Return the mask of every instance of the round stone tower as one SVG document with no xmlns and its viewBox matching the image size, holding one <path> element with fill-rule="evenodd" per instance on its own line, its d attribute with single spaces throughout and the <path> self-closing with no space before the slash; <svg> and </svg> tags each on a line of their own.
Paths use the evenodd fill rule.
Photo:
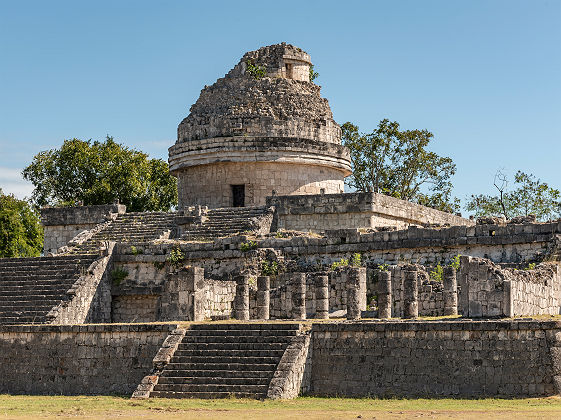
<svg viewBox="0 0 561 420">
<path fill-rule="evenodd" d="M 179 209 L 192 205 L 206 205 L 212 208 L 221 207 L 263 205 L 267 196 L 274 194 L 281 195 L 330 193 L 343 193 L 343 178 L 351 173 L 348 150 L 341 145 L 341 129 L 334 120 L 327 100 L 320 96 L 320 87 L 310 81 L 310 56 L 297 47 L 282 43 L 246 53 L 238 64 L 223 78 L 219 79 L 211 86 L 205 86 L 189 114 L 179 125 L 177 142 L 169 150 L 170 171 L 178 178 Z"/>
</svg>

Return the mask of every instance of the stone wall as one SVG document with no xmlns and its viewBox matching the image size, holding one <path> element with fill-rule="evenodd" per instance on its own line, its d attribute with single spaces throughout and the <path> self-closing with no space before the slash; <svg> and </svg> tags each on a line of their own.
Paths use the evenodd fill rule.
<svg viewBox="0 0 561 420">
<path fill-rule="evenodd" d="M 470 226 L 475 222 L 454 215 L 381 194 L 371 193 L 355 193 L 333 194 L 326 190 L 324 195 L 301 195 L 269 197 L 266 204 L 276 206 L 276 223 L 278 229 L 306 231 L 310 230 L 318 232 L 334 229 L 359 228 L 369 228 L 391 226 L 403 229 L 413 225 L 443 224 Z"/>
<path fill-rule="evenodd" d="M 152 361 L 169 332 L 174 329 L 176 325 L 99 325 L 50 326 L 0 326 L 0 393 L 19 394 L 73 395 L 90 394 L 110 395 L 117 394 L 130 394 L 141 380 L 152 368 Z"/>
<path fill-rule="evenodd" d="M 114 247 L 114 243 L 110 243 L 107 255 L 101 257 L 94 261 L 66 292 L 64 300 L 49 311 L 47 318 L 51 324 L 75 324 L 87 322 L 108 322 L 112 319 L 110 313 L 111 307 L 111 296 L 109 290 L 109 274 L 108 270 L 111 266 L 112 254 Z"/>
<path fill-rule="evenodd" d="M 196 166 L 182 169 L 178 176 L 178 191 L 180 208 L 188 205 L 205 205 L 211 208 L 220 207 L 228 207 L 233 206 L 232 185 L 245 185 L 245 206 L 265 205 L 267 197 L 275 191 L 279 194 L 319 194 L 322 189 L 329 193 L 337 193 L 342 192 L 344 187 L 343 183 L 344 173 L 334 168 L 304 164 L 276 162 L 225 162 L 211 165 Z"/>
<path fill-rule="evenodd" d="M 82 232 L 93 228 L 97 225 L 113 218 L 126 211 L 126 206 L 117 204 L 111 205 L 100 205 L 69 207 L 47 207 L 41 209 L 41 222 L 44 227 L 44 253 L 55 252 L 59 248 L 66 245 L 69 241 Z"/>
<path fill-rule="evenodd" d="M 549 314 L 556 315 L 560 314 L 561 304 L 561 278 L 559 265 L 554 263 L 538 265 L 535 269 L 518 270 L 514 269 L 504 269 L 485 259 L 469 257 L 461 257 L 460 270 L 458 277 L 459 295 L 459 310 L 465 317 L 510 317 L 524 315 Z"/>
<path fill-rule="evenodd" d="M 442 322 L 373 322 L 330 324 L 313 324 L 312 336 L 311 394 L 325 396 L 374 397 L 459 397 L 463 398 L 484 397 L 540 397 L 558 394 L 559 375 L 561 371 L 557 354 L 561 349 L 561 323 L 555 321 L 541 322 L 519 321 L 482 321 L 478 322 L 458 321 Z"/>
<path fill-rule="evenodd" d="M 234 300 L 236 292 L 236 283 L 233 281 L 223 281 L 208 279 L 204 279 L 204 318 L 208 319 L 214 316 L 225 317 L 230 317 L 232 314 Z"/>
<path fill-rule="evenodd" d="M 159 300 L 160 296 L 147 294 L 145 295 L 120 295 L 112 297 L 111 317 L 111 321 L 116 323 L 139 322 L 154 322 L 158 321 L 158 314 Z"/>
</svg>

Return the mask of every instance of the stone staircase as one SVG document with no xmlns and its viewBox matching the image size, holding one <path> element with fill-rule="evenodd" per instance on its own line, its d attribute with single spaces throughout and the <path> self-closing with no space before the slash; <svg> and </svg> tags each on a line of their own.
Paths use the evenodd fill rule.
<svg viewBox="0 0 561 420">
<path fill-rule="evenodd" d="M 100 255 L 81 255 L 79 256 L 64 256 L 29 258 L 10 258 L 0 259 L 0 324 L 44 323 L 49 322 L 46 316 L 50 310 L 66 298 L 66 293 L 88 267 L 97 259 Z"/>
<path fill-rule="evenodd" d="M 192 225 L 182 232 L 181 238 L 185 240 L 210 239 L 221 237 L 230 236 L 247 232 L 254 232 L 260 229 L 260 219 L 263 219 L 270 211 L 269 207 L 263 206 L 256 206 L 252 207 L 229 207 L 213 209 L 209 209 L 206 214 L 206 219 L 203 223 Z"/>
<path fill-rule="evenodd" d="M 104 242 L 112 241 L 118 243 L 135 242 L 149 242 L 160 238 L 167 232 L 173 233 L 176 227 L 175 222 L 176 213 L 167 212 L 132 212 L 117 215 L 119 216 L 106 227 L 95 234 L 85 242 L 74 249 L 71 253 L 78 254 L 98 252 Z"/>
<path fill-rule="evenodd" d="M 279 362 L 289 343 L 300 331 L 300 324 L 195 324 L 190 327 L 168 364 L 164 368 L 150 396 L 169 398 L 196 398 L 209 399 L 230 397 L 262 399 L 266 397 L 269 385 Z"/>
</svg>

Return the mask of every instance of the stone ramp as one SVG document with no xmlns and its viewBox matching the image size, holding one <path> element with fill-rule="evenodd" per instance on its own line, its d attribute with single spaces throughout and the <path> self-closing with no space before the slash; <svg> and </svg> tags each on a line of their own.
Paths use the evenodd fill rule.
<svg viewBox="0 0 561 420">
<path fill-rule="evenodd" d="M 50 310 L 67 298 L 67 292 L 88 268 L 100 255 L 81 255 L 79 256 L 65 256 L 26 258 L 10 258 L 0 259 L 0 324 L 49 323 L 47 315 Z"/>
<path fill-rule="evenodd" d="M 247 324 L 198 324 L 192 325 L 180 342 L 169 362 L 163 369 L 153 389 L 150 393 L 150 397 L 176 398 L 199 398 L 208 399 L 232 397 L 261 399 L 267 397 L 268 388 L 279 363 L 286 349 L 293 338 L 300 333 L 300 324 L 259 324 L 249 323 Z"/>
<path fill-rule="evenodd" d="M 113 221 L 82 244 L 74 248 L 71 252 L 75 254 L 95 252 L 100 249 L 105 242 L 128 243 L 148 242 L 162 238 L 168 238 L 176 227 L 175 222 L 176 214 L 171 212 L 132 212 L 120 214 Z"/>
<path fill-rule="evenodd" d="M 272 221 L 272 210 L 266 206 L 255 206 L 251 207 L 229 207 L 213 209 L 209 209 L 206 214 L 206 220 L 202 223 L 193 225 L 183 230 L 181 237 L 184 240 L 213 239 L 219 237 L 230 236 L 243 233 L 255 233 L 263 229 L 268 232 L 270 229 L 270 220 L 267 227 L 266 217 L 270 214 Z"/>
</svg>

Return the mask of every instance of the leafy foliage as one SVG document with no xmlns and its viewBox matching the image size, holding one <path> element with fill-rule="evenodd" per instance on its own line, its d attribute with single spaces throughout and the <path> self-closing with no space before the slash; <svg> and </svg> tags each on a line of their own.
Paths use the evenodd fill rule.
<svg viewBox="0 0 561 420">
<path fill-rule="evenodd" d="M 80 201 L 85 205 L 108 204 L 117 201 L 127 206 L 127 211 L 165 211 L 177 204 L 177 188 L 175 178 L 170 175 L 167 163 L 160 159 L 151 159 L 144 153 L 116 143 L 112 137 L 107 137 L 104 142 L 94 141 L 83 141 L 78 139 L 66 140 L 60 148 L 41 152 L 36 155 L 30 165 L 23 170 L 23 177 L 32 182 L 35 188 L 32 195 L 33 203 L 38 206 L 51 205 L 74 205 Z"/>
<path fill-rule="evenodd" d="M 172 248 L 166 260 L 171 266 L 176 268 L 180 267 L 185 258 L 185 256 L 179 246 L 175 246 L 177 247 Z"/>
<path fill-rule="evenodd" d="M 454 212 L 459 211 L 459 199 L 451 197 L 452 185 L 450 179 L 455 173 L 456 167 L 451 158 L 441 156 L 426 149 L 434 135 L 426 130 L 401 130 L 398 123 L 383 119 L 371 134 L 360 133 L 358 127 L 349 122 L 342 125 L 342 134 L 343 144 L 350 149 L 353 173 L 347 180 L 348 185 L 359 191 L 380 193 L 445 211 Z"/>
<path fill-rule="evenodd" d="M 256 249 L 258 245 L 257 242 L 249 240 L 250 241 L 241 243 L 239 247 L 240 251 L 245 252 L 247 252 L 251 250 Z"/>
<path fill-rule="evenodd" d="M 333 271 L 339 268 L 345 267 L 349 265 L 349 260 L 345 258 L 343 258 L 340 260 L 332 263 L 330 267 L 332 271 Z"/>
<path fill-rule="evenodd" d="M 362 257 L 360 253 L 354 253 L 351 257 L 350 261 L 350 265 L 354 267 L 361 267 L 362 265 Z"/>
<path fill-rule="evenodd" d="M 317 73 L 314 69 L 314 65 L 310 65 L 309 72 L 309 81 L 312 82 L 319 77 L 319 73 Z"/>
<path fill-rule="evenodd" d="M 261 262 L 261 274 L 265 276 L 275 276 L 279 274 L 282 270 L 281 264 L 280 266 L 277 261 L 272 260 L 272 261 L 265 260 Z"/>
<path fill-rule="evenodd" d="M 14 195 L 5 195 L 0 188 L 0 257 L 31 257 L 40 255 L 43 247 L 43 231 L 40 221 L 39 216 L 33 207 L 26 201 L 17 199 Z"/>
<path fill-rule="evenodd" d="M 499 192 L 499 195 L 495 196 L 480 194 L 471 196 L 466 205 L 466 210 L 474 212 L 477 217 L 497 216 L 501 215 L 508 219 L 519 216 L 535 215 L 538 220 L 544 220 L 561 217 L 561 192 L 557 189 L 551 187 L 546 183 L 542 182 L 533 175 L 525 173 L 521 171 L 517 171 L 514 178 L 514 183 L 518 187 L 511 191 L 508 191 L 508 179 L 500 171 L 495 178 L 495 185 Z"/>
<path fill-rule="evenodd" d="M 111 271 L 111 276 L 113 283 L 117 286 L 121 284 L 121 282 L 127 278 L 129 274 L 129 272 L 121 267 L 117 267 Z"/>
<path fill-rule="evenodd" d="M 249 75 L 251 75 L 254 79 L 258 80 L 266 76 L 267 72 L 265 67 L 254 64 L 252 60 L 248 60 L 246 63 L 247 66 L 246 71 Z"/>
</svg>

